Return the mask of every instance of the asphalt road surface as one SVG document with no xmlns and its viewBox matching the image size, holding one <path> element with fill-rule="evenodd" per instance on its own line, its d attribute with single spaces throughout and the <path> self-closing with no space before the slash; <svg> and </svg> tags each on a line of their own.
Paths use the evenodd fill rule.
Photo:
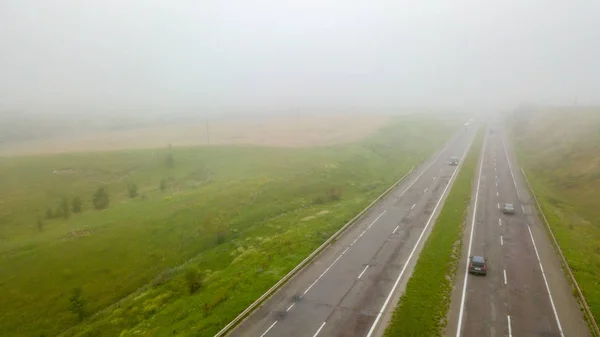
<svg viewBox="0 0 600 337">
<path fill-rule="evenodd" d="M 560 263 L 536 211 L 534 202 L 529 193 L 506 137 L 499 128 L 495 128 L 496 133 L 487 135 L 476 183 L 474 187 L 472 203 L 463 242 L 463 257 L 459 266 L 456 284 L 453 295 L 446 336 L 466 337 L 505 336 L 591 336 L 572 292 L 570 285 L 561 268 Z M 467 274 L 468 255 L 481 255 L 487 257 L 487 276 L 478 276 Z M 516 214 L 506 215 L 500 210 L 506 202 L 515 205 Z"/>
<path fill-rule="evenodd" d="M 473 140 L 477 128 L 473 126 L 460 132 L 441 150 L 415 170 L 408 178 L 376 205 L 365 216 L 342 235 L 306 268 L 292 279 L 236 328 L 228 336 L 283 336 L 287 337 L 304 336 L 377 336 L 381 335 L 395 305 L 405 286 L 423 244 L 429 233 L 458 166 L 448 165 L 449 156 L 463 157 Z"/>
</svg>

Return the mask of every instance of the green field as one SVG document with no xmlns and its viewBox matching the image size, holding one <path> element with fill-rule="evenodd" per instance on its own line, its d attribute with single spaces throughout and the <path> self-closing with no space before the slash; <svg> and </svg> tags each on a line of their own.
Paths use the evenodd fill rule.
<svg viewBox="0 0 600 337">
<path fill-rule="evenodd" d="M 483 134 L 481 130 L 475 139 L 450 191 L 432 230 L 419 256 L 414 271 L 407 284 L 406 289 L 393 313 L 392 318 L 384 334 L 387 337 L 398 336 L 425 337 L 442 336 L 450 303 L 451 294 L 461 249 L 461 240 L 472 191 L 472 185 L 475 178 L 483 140 Z"/>
<path fill-rule="evenodd" d="M 511 117 L 513 136 L 517 150 L 519 163 L 524 168 L 557 240 L 577 281 L 583 292 L 596 320 L 600 325 L 600 206 L 600 138 L 600 109 L 547 109 L 535 111 L 522 111 Z"/>
<path fill-rule="evenodd" d="M 460 124 L 461 120 L 408 117 L 399 118 L 378 133 L 358 143 L 306 149 L 289 149 L 231 146 L 161 149 L 30 157 L 0 158 L 0 336 L 211 336 L 396 180 L 442 145 Z M 70 214 L 68 219 L 45 219 L 46 209 L 58 207 L 64 196 L 70 202 L 75 196 L 83 199 L 83 213 Z M 109 207 L 101 211 L 92 209 L 92 194 L 103 186 L 110 197 Z M 138 197 L 128 197 L 127 184 L 138 184 Z M 166 157 L 173 156 L 173 166 L 168 167 Z"/>
</svg>

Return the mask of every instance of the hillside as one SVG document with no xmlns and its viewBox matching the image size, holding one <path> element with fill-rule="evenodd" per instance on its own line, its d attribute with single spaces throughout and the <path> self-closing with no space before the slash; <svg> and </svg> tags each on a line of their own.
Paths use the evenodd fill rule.
<svg viewBox="0 0 600 337">
<path fill-rule="evenodd" d="M 521 110 L 511 117 L 513 136 L 516 141 L 520 164 L 524 167 L 553 229 L 558 241 L 593 312 L 596 319 L 600 323 L 600 243 L 600 108 L 560 109 Z"/>
<path fill-rule="evenodd" d="M 285 148 L 252 146 L 166 147 L 150 150 L 131 150 L 36 156 L 0 157 L 0 270 L 1 336 L 22 336 L 211 336 L 389 186 L 443 144 L 463 121 L 404 116 L 393 119 L 388 125 L 359 141 L 320 147 Z M 111 198 L 107 209 L 94 210 L 92 195 L 102 186 Z M 62 213 L 64 201 L 70 209 L 76 196 L 83 200 L 83 213 Z M 137 186 L 137 196 L 130 197 L 128 188 L 132 183 Z"/>
</svg>

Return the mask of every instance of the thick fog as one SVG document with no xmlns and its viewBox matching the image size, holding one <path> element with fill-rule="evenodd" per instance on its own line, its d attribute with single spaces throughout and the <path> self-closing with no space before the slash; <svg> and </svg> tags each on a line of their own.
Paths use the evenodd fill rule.
<svg viewBox="0 0 600 337">
<path fill-rule="evenodd" d="M 556 104 L 585 104 L 600 103 L 600 2 L 588 0 L 471 1 L 459 0 L 390 1 L 316 0 L 289 1 L 279 0 L 205 0 L 199 1 L 101 0 L 1 0 L 0 8 L 0 107 L 4 109 L 46 109 L 56 107 L 85 111 L 101 111 L 105 109 L 178 107 L 182 108 L 232 106 L 411 106 L 454 107 L 495 105 L 508 106 L 524 102 Z"/>
</svg>

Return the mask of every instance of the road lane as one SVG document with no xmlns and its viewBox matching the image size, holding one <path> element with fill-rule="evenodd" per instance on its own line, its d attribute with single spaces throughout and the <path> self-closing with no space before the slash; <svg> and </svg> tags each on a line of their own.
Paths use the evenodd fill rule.
<svg viewBox="0 0 600 337">
<path fill-rule="evenodd" d="M 516 335 L 537 335 L 561 337 L 559 323 L 556 319 L 551 301 L 543 277 L 528 230 L 529 226 L 526 215 L 521 212 L 521 203 L 502 141 L 500 137 L 495 143 L 495 151 L 499 159 L 500 170 L 498 174 L 501 181 L 505 182 L 499 187 L 502 192 L 501 205 L 508 203 L 514 204 L 516 213 L 512 215 L 499 214 L 506 225 L 502 234 L 508 243 L 501 251 L 504 258 L 504 267 L 512 273 L 511 281 L 508 285 L 508 293 L 509 313 L 511 317 L 512 332 Z"/>
<path fill-rule="evenodd" d="M 308 267 L 297 275 L 235 329 L 229 336 L 260 336 L 267 332 L 266 336 L 311 336 L 316 332 L 322 336 L 365 336 L 382 306 L 415 245 L 436 205 L 456 168 L 447 164 L 448 157 L 453 155 L 462 156 L 474 137 L 474 130 L 469 130 L 459 136 L 445 149 L 429 160 L 401 185 L 371 210 L 367 216 L 341 236 Z M 403 277 L 404 283 L 410 276 L 410 270 Z"/>
<path fill-rule="evenodd" d="M 548 240 L 545 236 L 535 238 L 531 231 L 540 225 L 536 215 L 522 212 L 527 208 L 523 202 L 528 202 L 528 194 L 515 174 L 510 149 L 506 148 L 500 132 L 495 136 L 487 136 L 481 170 L 480 194 L 475 214 L 470 214 L 475 220 L 473 228 L 473 245 L 471 255 L 484 255 L 488 260 L 488 276 L 460 275 L 466 272 L 466 262 L 460 263 L 456 286 L 453 294 L 446 336 L 557 336 L 589 336 L 589 332 L 581 318 L 578 307 L 569 290 L 560 282 L 568 282 L 560 270 L 560 265 L 556 265 L 557 258 L 547 251 L 545 256 L 548 260 L 555 259 L 550 263 L 554 281 L 558 285 L 556 290 L 547 281 L 535 243 L 542 240 L 545 246 Z M 555 302 L 552 297 L 556 292 L 560 292 L 561 304 L 565 306 L 562 311 L 564 319 L 556 309 Z M 501 209 L 505 203 L 513 203 L 516 214 L 510 215 L 503 214 Z M 569 327 L 565 329 L 561 323 L 569 319 Z M 469 253 L 463 249 L 465 262 Z"/>
</svg>

